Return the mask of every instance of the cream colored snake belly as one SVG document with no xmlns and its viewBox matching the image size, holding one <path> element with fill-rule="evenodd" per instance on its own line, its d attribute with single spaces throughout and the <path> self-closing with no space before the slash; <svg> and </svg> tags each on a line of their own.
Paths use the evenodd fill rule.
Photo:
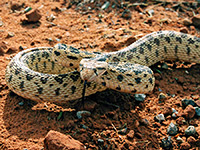
<svg viewBox="0 0 200 150">
<path fill-rule="evenodd" d="M 87 87 L 85 93 L 86 96 L 96 93 L 98 91 L 102 91 L 108 88 L 127 93 L 147 93 L 153 90 L 155 82 L 152 70 L 148 67 L 162 60 L 179 60 L 187 62 L 191 62 L 200 63 L 200 38 L 187 34 L 171 31 L 160 31 L 158 32 L 154 32 L 145 36 L 124 49 L 115 52 L 105 53 L 101 53 L 95 52 L 91 53 L 79 50 L 70 46 L 63 44 L 57 44 L 54 48 L 46 47 L 28 49 L 20 52 L 11 60 L 6 69 L 5 79 L 9 88 L 14 92 L 22 97 L 41 102 L 50 102 L 63 103 L 69 100 L 77 99 L 82 97 L 83 85 L 85 79 L 87 82 Z"/>
</svg>

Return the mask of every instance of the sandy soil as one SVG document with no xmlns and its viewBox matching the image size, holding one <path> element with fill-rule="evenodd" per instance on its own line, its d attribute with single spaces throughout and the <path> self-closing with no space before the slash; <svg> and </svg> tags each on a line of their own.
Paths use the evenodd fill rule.
<svg viewBox="0 0 200 150">
<path fill-rule="evenodd" d="M 70 135 L 81 142 L 89 149 L 162 149 L 162 139 L 169 136 L 167 132 L 168 125 L 172 122 L 178 126 L 179 130 L 176 135 L 171 136 L 172 140 L 173 149 L 198 149 L 200 141 L 200 119 L 196 116 L 189 118 L 184 116 L 185 108 L 180 101 L 185 98 L 192 99 L 197 103 L 200 101 L 200 65 L 196 64 L 186 64 L 179 62 L 167 62 L 169 69 L 163 69 L 160 63 L 150 67 L 154 70 L 156 78 L 156 87 L 152 93 L 147 94 L 144 102 L 138 102 L 134 100 L 134 95 L 124 94 L 109 90 L 90 96 L 86 98 L 84 110 L 91 111 L 91 116 L 85 116 L 81 119 L 77 119 L 76 112 L 83 109 L 81 101 L 77 100 L 68 102 L 64 105 L 60 106 L 53 104 L 38 104 L 30 100 L 24 99 L 18 96 L 9 90 L 4 79 L 5 69 L 10 60 L 9 58 L 24 49 L 35 47 L 48 46 L 52 46 L 58 43 L 64 43 L 88 51 L 117 51 L 127 46 L 141 37 L 154 31 L 165 30 L 169 30 L 180 31 L 200 37 L 199 33 L 199 29 L 192 25 L 185 26 L 184 20 L 190 22 L 194 14 L 200 14 L 200 8 L 198 3 L 193 1 L 197 8 L 192 7 L 192 2 L 184 4 L 168 2 L 169 3 L 134 3 L 134 1 L 110 1 L 109 7 L 102 10 L 102 6 L 106 1 L 87 3 L 82 3 L 78 0 L 71 3 L 59 0 L 52 1 L 42 0 L 33 0 L 27 1 L 19 0 L 14 3 L 8 0 L 1 0 L 0 5 L 0 89 L 0 149 L 10 150 L 35 149 L 42 149 L 45 135 L 51 130 L 55 130 Z M 27 7 L 38 9 L 41 17 L 38 23 L 27 22 L 26 13 Z M 190 125 L 195 126 L 197 132 L 193 137 L 192 143 L 183 131 Z M 162 123 L 156 122 L 154 117 L 160 113 L 164 114 L 166 118 Z M 177 117 L 173 118 L 170 113 L 172 107 L 179 112 Z M 158 97 L 161 92 L 169 96 L 161 101 Z M 176 140 L 179 135 L 183 140 L 182 144 Z"/>
</svg>

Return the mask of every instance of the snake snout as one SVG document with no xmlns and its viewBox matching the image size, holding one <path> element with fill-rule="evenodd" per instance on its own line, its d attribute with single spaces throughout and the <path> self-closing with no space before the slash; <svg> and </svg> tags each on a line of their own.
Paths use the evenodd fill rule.
<svg viewBox="0 0 200 150">
<path fill-rule="evenodd" d="M 89 59 L 82 59 L 80 62 L 79 68 L 80 70 L 80 75 L 82 79 L 87 81 L 89 82 L 98 80 L 96 79 L 100 77 L 101 77 L 102 74 L 106 72 L 107 66 L 108 65 L 107 62 L 98 61 Z"/>
</svg>

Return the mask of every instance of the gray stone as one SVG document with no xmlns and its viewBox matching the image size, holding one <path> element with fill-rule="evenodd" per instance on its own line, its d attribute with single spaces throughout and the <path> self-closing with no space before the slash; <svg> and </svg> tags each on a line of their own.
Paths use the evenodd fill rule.
<svg viewBox="0 0 200 150">
<path fill-rule="evenodd" d="M 170 135 L 176 135 L 178 133 L 178 129 L 176 125 L 172 123 L 170 123 L 169 128 L 168 126 L 167 133 Z"/>
<path fill-rule="evenodd" d="M 146 95 L 144 94 L 135 94 L 135 100 L 138 101 L 144 101 L 146 97 Z"/>
<path fill-rule="evenodd" d="M 195 127 L 194 126 L 190 126 L 185 130 L 185 134 L 189 136 L 194 135 L 195 135 L 196 131 Z"/>
</svg>

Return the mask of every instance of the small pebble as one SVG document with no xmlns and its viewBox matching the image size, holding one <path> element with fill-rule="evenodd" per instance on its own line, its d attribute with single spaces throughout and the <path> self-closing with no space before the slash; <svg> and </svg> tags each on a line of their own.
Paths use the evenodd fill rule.
<svg viewBox="0 0 200 150">
<path fill-rule="evenodd" d="M 170 136 L 166 137 L 168 138 L 163 138 L 161 142 L 162 142 L 161 145 L 163 148 L 164 149 L 169 149 L 173 148 L 172 141 Z"/>
<path fill-rule="evenodd" d="M 172 123 L 170 123 L 169 128 L 168 126 L 167 133 L 170 135 L 176 135 L 178 133 L 178 129 L 177 126 Z"/>
<path fill-rule="evenodd" d="M 149 122 L 146 118 L 144 119 L 143 119 L 139 122 L 142 124 L 146 126 L 150 125 L 149 124 Z"/>
<path fill-rule="evenodd" d="M 129 9 L 125 9 L 122 13 L 122 15 L 121 16 L 126 19 L 130 19 L 131 17 L 131 11 Z"/>
<path fill-rule="evenodd" d="M 183 20 L 183 25 L 188 26 L 192 24 L 192 21 L 186 18 Z"/>
<path fill-rule="evenodd" d="M 172 108 L 172 113 L 178 112 L 176 110 L 176 109 Z"/>
<path fill-rule="evenodd" d="M 149 16 L 153 16 L 154 15 L 154 11 L 155 10 L 152 9 L 148 10 L 148 12 Z"/>
<path fill-rule="evenodd" d="M 184 116 L 189 119 L 193 118 L 195 115 L 195 109 L 192 105 L 188 105 L 184 110 L 183 112 L 183 116 Z"/>
<path fill-rule="evenodd" d="M 164 69 L 168 69 L 168 65 L 165 63 L 163 63 L 161 67 L 162 68 Z"/>
<path fill-rule="evenodd" d="M 135 100 L 138 101 L 144 101 L 146 97 L 146 95 L 144 94 L 135 94 Z"/>
<path fill-rule="evenodd" d="M 84 129 L 88 129 L 88 126 L 87 126 L 83 124 L 81 124 L 81 127 Z"/>
<path fill-rule="evenodd" d="M 164 114 L 158 114 L 154 119 L 159 122 L 161 123 L 162 122 L 165 120 Z"/>
<path fill-rule="evenodd" d="M 128 127 L 124 128 L 118 131 L 119 134 L 121 134 L 125 135 L 127 132 L 127 128 Z"/>
<path fill-rule="evenodd" d="M 199 118 L 200 116 L 200 108 L 198 107 L 194 107 L 195 109 L 195 113 Z"/>
<path fill-rule="evenodd" d="M 174 112 L 172 115 L 173 118 L 177 118 L 178 114 L 178 112 Z"/>
<path fill-rule="evenodd" d="M 90 116 L 92 114 L 88 111 L 78 111 L 76 114 L 78 119 L 81 119 L 83 114 L 84 115 Z"/>
<path fill-rule="evenodd" d="M 195 144 L 196 140 L 193 136 L 189 136 L 191 137 L 188 137 L 187 142 L 191 144 Z"/>
<path fill-rule="evenodd" d="M 195 127 L 194 126 L 190 126 L 185 130 L 185 134 L 188 136 L 195 135 L 196 131 Z"/>
<path fill-rule="evenodd" d="M 200 25 L 200 14 L 193 16 L 192 21 L 193 25 L 197 27 L 199 27 Z"/>
<path fill-rule="evenodd" d="M 194 100 L 190 99 L 182 99 L 182 101 L 181 101 L 183 106 L 185 107 L 189 105 L 196 106 L 196 104 Z"/>
<path fill-rule="evenodd" d="M 191 145 L 187 142 L 183 142 L 185 143 L 181 143 L 180 146 L 180 150 L 186 150 L 190 149 Z"/>
<path fill-rule="evenodd" d="M 178 143 L 183 143 L 184 141 L 179 135 L 176 139 Z"/>
<path fill-rule="evenodd" d="M 195 101 L 197 106 L 200 107 L 200 100 L 196 100 L 198 101 Z"/>
<path fill-rule="evenodd" d="M 41 15 L 39 10 L 37 9 L 33 9 L 31 10 L 27 13 L 26 14 L 27 19 L 29 19 L 26 21 L 31 22 L 37 22 L 41 19 L 42 15 Z"/>
<path fill-rule="evenodd" d="M 104 142 L 104 140 L 103 139 L 99 139 L 97 140 L 99 144 L 103 144 Z"/>
<path fill-rule="evenodd" d="M 172 110 L 172 108 L 168 106 L 167 105 L 164 109 L 163 113 L 165 116 L 170 115 L 173 113 Z"/>
<path fill-rule="evenodd" d="M 108 1 L 104 3 L 101 8 L 103 10 L 108 8 L 110 4 L 110 2 Z"/>
<path fill-rule="evenodd" d="M 24 104 L 24 102 L 19 102 L 18 105 L 23 106 Z"/>
<path fill-rule="evenodd" d="M 14 33 L 12 32 L 8 32 L 7 38 L 14 37 Z"/>
<path fill-rule="evenodd" d="M 167 95 L 163 93 L 160 93 L 158 97 L 159 100 L 165 100 L 167 97 Z"/>
<path fill-rule="evenodd" d="M 127 135 L 128 138 L 133 139 L 133 138 L 135 134 L 134 130 L 130 130 L 128 134 Z"/>
</svg>

